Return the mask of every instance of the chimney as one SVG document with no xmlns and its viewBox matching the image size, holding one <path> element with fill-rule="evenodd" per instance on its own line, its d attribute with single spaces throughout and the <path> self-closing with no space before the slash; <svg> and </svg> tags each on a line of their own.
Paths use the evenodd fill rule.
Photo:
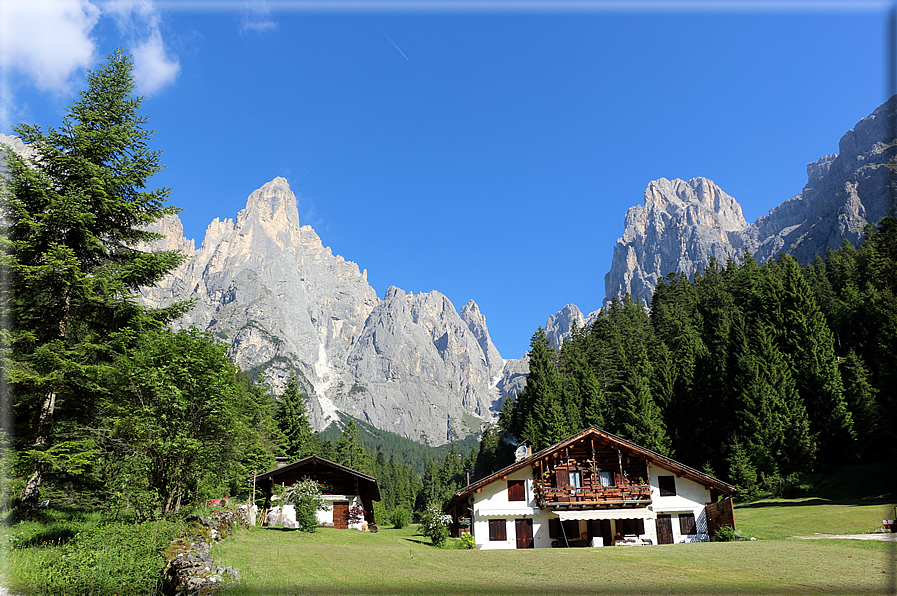
<svg viewBox="0 0 897 596">
<path fill-rule="evenodd" d="M 532 446 L 530 440 L 525 440 L 521 443 L 520 443 L 515 451 L 515 463 L 527 458 L 532 455 Z"/>
<path fill-rule="evenodd" d="M 277 464 L 277 469 L 279 469 L 288 465 L 288 462 L 289 458 L 287 457 L 275 457 L 275 460 Z"/>
</svg>

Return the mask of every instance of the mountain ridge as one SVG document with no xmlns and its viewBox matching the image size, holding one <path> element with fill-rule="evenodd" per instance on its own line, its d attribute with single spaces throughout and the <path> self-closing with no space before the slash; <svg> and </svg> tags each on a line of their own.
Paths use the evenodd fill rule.
<svg viewBox="0 0 897 596">
<path fill-rule="evenodd" d="M 743 219 L 740 204 L 707 178 L 694 178 L 688 181 L 659 179 L 649 183 L 642 204 L 630 208 L 626 213 L 623 234 L 615 245 L 611 268 L 605 277 L 605 304 L 614 296 L 628 294 L 648 305 L 658 279 L 672 272 L 684 272 L 691 277 L 708 264 L 711 256 L 722 262 L 731 257 L 739 259 L 747 250 L 761 263 L 783 252 L 791 253 L 803 264 L 832 248 L 838 248 L 845 239 L 855 244 L 861 239 L 865 226 L 895 212 L 895 196 L 897 192 L 897 95 L 881 105 L 841 137 L 838 155 L 827 155 L 807 165 L 807 182 L 800 193 L 783 202 L 750 224 Z"/>
</svg>

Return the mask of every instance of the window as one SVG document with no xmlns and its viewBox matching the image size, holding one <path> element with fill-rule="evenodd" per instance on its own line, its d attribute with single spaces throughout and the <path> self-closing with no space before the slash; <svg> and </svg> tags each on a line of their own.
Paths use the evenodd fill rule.
<svg viewBox="0 0 897 596">
<path fill-rule="evenodd" d="M 658 484 L 660 491 L 660 496 L 676 496 L 675 477 L 671 475 L 667 476 L 658 476 Z"/>
<path fill-rule="evenodd" d="M 697 534 L 694 514 L 679 513 L 680 535 L 693 535 Z"/>
<path fill-rule="evenodd" d="M 501 519 L 499 520 L 489 520 L 489 541 L 502 541 L 506 540 L 506 520 Z"/>
<path fill-rule="evenodd" d="M 569 482 L 569 486 L 576 488 L 582 488 L 582 477 L 581 472 L 577 470 L 578 471 L 570 471 L 568 474 Z"/>
<path fill-rule="evenodd" d="M 508 480 L 508 501 L 526 501 L 526 484 L 525 480 Z"/>
<path fill-rule="evenodd" d="M 644 520 L 640 519 L 616 519 L 616 528 L 618 532 L 624 535 L 640 535 L 645 533 L 644 524 Z"/>
<path fill-rule="evenodd" d="M 611 472 L 602 471 L 600 474 L 600 481 L 602 487 L 608 487 L 613 485 L 613 481 L 612 477 Z"/>
</svg>

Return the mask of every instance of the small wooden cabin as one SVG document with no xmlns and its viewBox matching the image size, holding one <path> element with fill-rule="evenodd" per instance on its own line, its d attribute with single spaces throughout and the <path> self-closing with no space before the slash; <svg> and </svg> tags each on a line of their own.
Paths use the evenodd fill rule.
<svg viewBox="0 0 897 596">
<path fill-rule="evenodd" d="M 256 485 L 266 494 L 266 503 L 270 503 L 275 485 L 290 486 L 300 480 L 308 478 L 316 481 L 323 486 L 322 493 L 324 499 L 331 507 L 331 511 L 318 511 L 317 515 L 319 524 L 332 525 L 337 528 L 348 529 L 348 509 L 353 502 L 361 503 L 365 511 L 365 520 L 370 524 L 374 523 L 373 502 L 381 499 L 377 478 L 373 477 L 312 454 L 304 459 L 255 476 Z"/>
</svg>

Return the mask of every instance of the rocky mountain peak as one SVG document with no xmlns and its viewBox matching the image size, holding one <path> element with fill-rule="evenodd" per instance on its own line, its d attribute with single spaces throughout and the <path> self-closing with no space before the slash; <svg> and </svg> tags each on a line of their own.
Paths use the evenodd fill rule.
<svg viewBox="0 0 897 596">
<path fill-rule="evenodd" d="M 688 181 L 677 179 L 671 181 L 663 178 L 650 182 L 644 194 L 645 209 L 652 211 L 660 211 L 674 217 L 683 212 L 696 221 L 713 222 L 722 229 L 727 231 L 740 230 L 747 226 L 741 207 L 734 198 L 727 194 L 711 180 L 698 176 Z"/>
<path fill-rule="evenodd" d="M 713 256 L 724 261 L 732 251 L 733 245 L 740 245 L 740 234 L 747 226 L 740 205 L 711 180 L 699 177 L 688 180 L 660 178 L 649 183 L 644 193 L 644 205 L 631 207 L 626 213 L 624 233 L 615 246 L 611 270 L 605 277 L 605 290 L 607 299 L 628 293 L 638 300 L 648 304 L 658 279 L 672 271 L 683 271 L 691 276 Z"/>
<path fill-rule="evenodd" d="M 193 257 L 159 285 L 143 290 L 143 301 L 160 306 L 177 299 L 195 298 L 197 306 L 174 326 L 195 326 L 228 343 L 230 357 L 252 376 L 259 374 L 277 390 L 293 372 L 308 395 L 311 419 L 319 430 L 346 414 L 403 435 L 436 445 L 459 438 L 479 428 L 480 421 L 491 420 L 503 397 L 496 387 L 504 372 L 504 362 L 489 338 L 484 317 L 472 300 L 459 315 L 448 298 L 436 291 L 417 294 L 391 286 L 381 301 L 357 265 L 332 252 L 310 226 L 300 226 L 296 198 L 285 179 L 277 177 L 252 193 L 236 218 L 211 221 L 200 250 L 186 251 Z M 165 247 L 189 247 L 177 217 L 159 223 L 156 230 L 166 235 Z M 508 391 L 519 391 L 519 371 L 507 378 Z"/>
<path fill-rule="evenodd" d="M 297 200 L 286 179 L 282 177 L 276 177 L 252 193 L 248 198 L 246 208 L 240 211 L 237 217 L 237 226 L 254 217 L 264 224 L 275 224 L 288 225 L 296 228 L 300 227 Z"/>
<path fill-rule="evenodd" d="M 466 323 L 468 328 L 473 334 L 477 341 L 484 355 L 488 368 L 495 374 L 499 374 L 503 366 L 504 362 L 499 352 L 493 344 L 489 335 L 485 317 L 481 312 L 476 302 L 472 298 L 461 310 L 459 314 L 462 321 Z"/>
<path fill-rule="evenodd" d="M 615 248 L 611 269 L 605 278 L 606 300 L 627 293 L 648 304 L 658 279 L 678 270 L 691 276 L 708 264 L 711 256 L 722 262 L 731 257 L 739 259 L 747 249 L 760 263 L 785 251 L 805 263 L 848 240 L 858 242 L 865 226 L 897 211 L 897 96 L 893 96 L 839 139 L 839 155 L 827 155 L 807 165 L 807 183 L 799 194 L 785 201 L 749 226 L 744 219 L 740 205 L 710 180 L 698 177 L 688 181 L 659 179 L 649 183 L 644 195 L 644 206 L 631 207 L 626 214 L 624 231 Z"/>
</svg>

